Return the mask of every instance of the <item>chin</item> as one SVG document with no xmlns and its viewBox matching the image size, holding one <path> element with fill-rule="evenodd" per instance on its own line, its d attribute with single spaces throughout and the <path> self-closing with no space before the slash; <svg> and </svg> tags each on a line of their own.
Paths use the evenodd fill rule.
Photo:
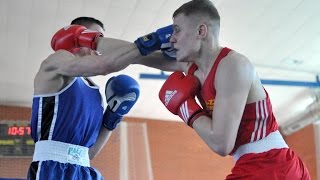
<svg viewBox="0 0 320 180">
<path fill-rule="evenodd" d="M 182 53 L 177 53 L 176 58 L 178 62 L 190 62 L 190 59 L 193 59 L 189 57 L 189 55 L 185 53 L 181 54 Z"/>
<path fill-rule="evenodd" d="M 184 62 L 184 59 L 177 57 L 176 56 L 176 61 L 180 62 Z"/>
<path fill-rule="evenodd" d="M 177 61 L 180 62 L 190 62 L 190 61 L 187 57 L 183 57 L 181 58 L 177 58 Z"/>
<path fill-rule="evenodd" d="M 186 58 L 182 56 L 177 54 L 176 59 L 178 62 L 185 62 Z"/>
</svg>

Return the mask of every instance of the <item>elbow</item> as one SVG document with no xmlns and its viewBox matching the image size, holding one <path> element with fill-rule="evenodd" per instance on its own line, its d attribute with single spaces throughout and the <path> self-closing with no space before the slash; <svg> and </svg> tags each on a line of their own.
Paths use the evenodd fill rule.
<svg viewBox="0 0 320 180">
<path fill-rule="evenodd" d="M 224 157 L 230 154 L 233 148 L 233 145 L 232 147 L 227 145 L 227 143 L 222 143 L 222 142 L 218 144 L 212 144 L 210 147 L 214 152 L 223 157 Z"/>
<path fill-rule="evenodd" d="M 228 154 L 232 151 L 229 151 L 225 148 L 215 147 L 210 148 L 219 155 L 223 157 L 224 157 L 228 155 L 230 155 Z"/>
</svg>

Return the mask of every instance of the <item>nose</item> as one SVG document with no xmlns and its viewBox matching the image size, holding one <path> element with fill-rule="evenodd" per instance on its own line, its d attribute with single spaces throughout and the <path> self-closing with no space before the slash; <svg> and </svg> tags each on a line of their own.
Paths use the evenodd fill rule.
<svg viewBox="0 0 320 180">
<path fill-rule="evenodd" d="M 175 43 L 176 41 L 175 34 L 174 32 L 171 36 L 169 41 L 172 43 Z"/>
</svg>

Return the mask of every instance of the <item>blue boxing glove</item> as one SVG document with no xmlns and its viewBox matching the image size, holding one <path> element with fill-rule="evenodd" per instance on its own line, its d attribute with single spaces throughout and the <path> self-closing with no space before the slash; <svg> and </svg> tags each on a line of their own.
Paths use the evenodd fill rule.
<svg viewBox="0 0 320 180">
<path fill-rule="evenodd" d="M 118 75 L 120 76 L 113 77 L 108 80 L 106 84 L 105 92 L 106 96 L 106 100 L 108 105 L 104 113 L 103 118 L 103 126 L 107 128 L 108 130 L 112 130 L 116 128 L 118 124 L 122 119 L 125 114 L 127 114 L 136 102 L 139 96 L 140 92 L 140 87 L 137 81 L 129 76 L 125 75 Z"/>
<path fill-rule="evenodd" d="M 172 25 L 170 25 L 159 29 L 155 32 L 153 32 L 147 35 L 140 37 L 135 41 L 134 42 L 137 46 L 142 56 L 143 55 L 144 56 L 149 54 L 155 51 L 160 50 L 165 50 L 171 48 L 171 44 L 170 39 L 173 32 L 173 28 Z"/>
</svg>

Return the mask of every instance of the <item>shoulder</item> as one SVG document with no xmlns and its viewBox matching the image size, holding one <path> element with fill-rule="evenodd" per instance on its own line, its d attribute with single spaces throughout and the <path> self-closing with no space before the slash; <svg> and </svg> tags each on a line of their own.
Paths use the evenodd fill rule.
<svg viewBox="0 0 320 180">
<path fill-rule="evenodd" d="M 220 69 L 229 70 L 242 70 L 240 69 L 247 70 L 254 70 L 254 67 L 250 60 L 244 55 L 233 50 L 225 57 L 226 58 L 222 61 L 221 61 L 219 65 Z"/>
<path fill-rule="evenodd" d="M 60 50 L 50 55 L 42 62 L 38 71 L 34 79 L 34 93 L 37 94 L 41 94 L 54 93 L 60 90 L 62 87 L 73 79 L 72 77 L 68 78 L 62 76 L 57 73 L 57 69 L 58 70 L 60 66 L 62 66 L 65 61 L 75 57 L 70 52 L 62 50 Z"/>
<path fill-rule="evenodd" d="M 57 51 L 48 56 L 44 61 L 42 61 L 40 68 L 40 70 L 47 71 L 53 70 L 59 66 L 59 65 L 64 63 L 66 61 L 70 60 L 74 58 L 74 55 L 71 53 L 67 51 L 63 50 L 58 50 L 60 51 Z"/>
<path fill-rule="evenodd" d="M 49 55 L 43 62 L 44 64 L 48 64 L 49 63 L 50 65 L 50 62 L 59 61 L 65 61 L 66 59 L 70 59 L 76 57 L 73 54 L 65 50 L 59 50 Z"/>
<path fill-rule="evenodd" d="M 221 61 L 217 69 L 216 76 L 216 83 L 220 84 L 223 83 L 227 83 L 224 81 L 228 81 L 230 83 L 234 83 L 235 81 L 244 83 L 245 85 L 246 83 L 250 84 L 252 83 L 256 75 L 256 71 L 253 65 L 246 56 L 243 55 L 235 51 L 231 51 L 225 58 L 225 59 Z"/>
</svg>

